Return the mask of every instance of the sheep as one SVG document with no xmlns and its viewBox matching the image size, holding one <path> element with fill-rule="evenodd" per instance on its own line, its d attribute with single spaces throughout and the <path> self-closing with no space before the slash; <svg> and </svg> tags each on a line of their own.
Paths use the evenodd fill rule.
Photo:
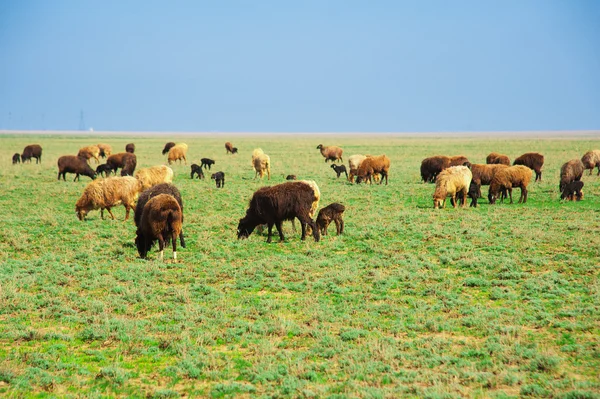
<svg viewBox="0 0 600 399">
<path fill-rule="evenodd" d="M 95 145 L 91 145 L 91 146 L 82 147 L 78 152 L 77 157 L 84 158 L 88 161 L 93 157 L 96 161 L 98 165 L 99 163 L 99 157 L 100 151 L 99 147 Z"/>
<path fill-rule="evenodd" d="M 593 150 L 585 153 L 581 159 L 582 163 L 583 163 L 586 170 L 589 169 L 589 175 L 591 175 L 595 166 L 599 169 L 597 175 L 600 175 L 600 150 Z"/>
<path fill-rule="evenodd" d="M 96 174 L 104 177 L 108 177 L 110 174 L 112 170 L 110 166 L 106 163 L 104 164 L 98 165 L 96 169 Z"/>
<path fill-rule="evenodd" d="M 200 166 L 210 170 L 212 165 L 216 164 L 215 163 L 215 161 L 211 159 L 207 158 L 201 158 L 201 164 Z"/>
<path fill-rule="evenodd" d="M 346 178 L 348 178 L 348 175 L 346 167 L 343 165 L 338 165 L 332 164 L 331 167 L 336 173 L 338 178 L 340 177 L 341 173 L 345 173 L 346 174 Z"/>
<path fill-rule="evenodd" d="M 233 151 L 235 147 L 234 148 L 231 142 L 226 142 L 225 145 L 226 150 L 226 154 L 230 154 L 228 153 L 234 154 L 235 152 Z M 236 147 L 236 151 L 237 153 L 237 149 Z"/>
<path fill-rule="evenodd" d="M 469 162 L 468 158 L 463 155 L 459 155 L 457 156 L 450 156 L 449 165 L 449 167 L 456 166 L 463 166 L 467 163 L 469 163 Z"/>
<path fill-rule="evenodd" d="M 172 142 L 167 142 L 164 147 L 162 151 L 162 155 L 164 155 L 168 153 L 170 149 L 176 145 L 176 143 Z"/>
<path fill-rule="evenodd" d="M 125 152 L 123 153 L 119 153 L 110 155 L 107 159 L 106 163 L 115 174 L 119 168 L 124 168 L 128 165 L 128 169 L 135 169 L 135 165 L 137 160 L 135 154 Z"/>
<path fill-rule="evenodd" d="M 188 148 L 188 145 L 184 143 L 179 143 L 169 149 L 168 156 L 168 163 L 171 164 L 176 161 L 178 160 L 181 161 L 182 159 L 187 166 L 187 160 L 186 156 Z"/>
<path fill-rule="evenodd" d="M 13 165 L 21 162 L 21 158 L 19 153 L 15 153 L 12 158 L 12 163 Z"/>
<path fill-rule="evenodd" d="M 447 197 L 451 197 L 451 202 L 454 208 L 458 206 L 457 195 L 461 195 L 461 201 L 462 207 L 466 206 L 467 197 L 472 178 L 472 174 L 469 168 L 465 166 L 454 166 L 444 169 L 437 177 L 435 190 L 433 196 L 434 209 L 443 208 L 445 207 L 445 202 Z"/>
<path fill-rule="evenodd" d="M 90 167 L 85 158 L 80 157 L 71 155 L 60 156 L 57 163 L 58 167 L 58 175 L 57 179 L 60 180 L 62 174 L 62 176 L 64 181 L 66 181 L 66 173 L 75 173 L 76 175 L 74 181 L 79 180 L 79 176 L 82 175 L 90 177 L 93 181 L 96 177 L 96 172 Z"/>
<path fill-rule="evenodd" d="M 153 167 L 145 168 L 141 169 L 136 172 L 134 176 L 141 182 L 143 191 L 155 185 L 162 183 L 171 183 L 173 179 L 173 170 L 165 165 L 159 165 Z"/>
<path fill-rule="evenodd" d="M 510 166 L 510 160 L 508 156 L 494 152 L 491 152 L 486 158 L 486 164 L 500 164 L 508 166 Z"/>
<path fill-rule="evenodd" d="M 327 235 L 327 229 L 332 220 L 335 222 L 336 226 L 337 235 L 342 234 L 344 229 L 344 222 L 342 216 L 345 210 L 345 206 L 339 203 L 332 203 L 325 207 L 320 210 L 317 217 L 316 222 L 317 227 L 322 235 Z"/>
<path fill-rule="evenodd" d="M 493 177 L 497 170 L 508 167 L 503 164 L 471 164 L 467 162 L 465 166 L 466 166 L 471 170 L 472 174 L 472 180 L 480 187 L 483 185 L 489 185 Z M 479 192 L 478 197 L 482 197 L 481 192 Z"/>
<path fill-rule="evenodd" d="M 112 153 L 112 148 L 111 146 L 107 144 L 100 143 L 96 145 L 99 149 L 99 156 L 103 158 L 105 158 L 111 155 Z"/>
<path fill-rule="evenodd" d="M 584 165 L 580 159 L 573 159 L 563 164 L 560 170 L 560 174 L 559 191 L 562 192 L 565 186 L 574 181 L 580 181 L 585 169 Z"/>
<path fill-rule="evenodd" d="M 298 218 L 302 227 L 302 234 L 301 239 L 305 240 L 307 225 L 311 228 L 314 240 L 318 242 L 320 238 L 319 231 L 312 219 L 311 211 L 314 215 L 315 203 L 317 207 L 320 196 L 320 192 L 314 181 L 293 181 L 261 188 L 253 194 L 244 218 L 240 219 L 237 230 L 238 239 L 246 239 L 258 225 L 266 223 L 268 227 L 268 234 L 267 243 L 271 242 L 273 224 L 277 228 L 281 241 L 285 240 L 282 228 L 282 221 Z"/>
<path fill-rule="evenodd" d="M 326 162 L 330 160 L 334 162 L 338 160 L 343 163 L 342 155 L 343 151 L 340 147 L 334 146 L 325 146 L 325 147 L 321 144 L 320 144 L 315 148 L 319 149 Z"/>
<path fill-rule="evenodd" d="M 251 166 L 254 167 L 254 162 L 257 157 L 265 153 L 263 151 L 261 148 L 257 148 L 253 150 L 252 155 Z"/>
<path fill-rule="evenodd" d="M 366 158 L 361 164 L 357 171 L 357 184 L 364 180 L 366 183 L 367 179 L 372 184 L 372 176 L 377 173 L 381 174 L 380 186 L 383 182 L 384 177 L 386 181 L 386 185 L 388 185 L 388 175 L 390 166 L 390 162 L 389 158 L 385 155 L 381 155 L 379 156 L 371 156 Z"/>
<path fill-rule="evenodd" d="M 286 180 L 297 180 L 297 179 L 296 175 L 287 175 L 286 178 Z"/>
<path fill-rule="evenodd" d="M 437 155 L 439 156 L 434 156 L 423 159 L 422 161 L 420 170 L 422 179 L 425 183 L 430 182 L 432 183 L 436 181 L 437 175 L 445 169 L 449 167 L 450 163 L 450 157 L 441 155 Z"/>
<path fill-rule="evenodd" d="M 36 164 L 41 163 L 42 149 L 41 145 L 35 144 L 31 144 L 33 145 L 27 145 L 24 149 L 22 154 L 21 155 L 21 160 L 24 164 L 27 161 L 31 163 L 31 158 L 35 158 L 36 160 Z"/>
<path fill-rule="evenodd" d="M 513 204 L 512 195 L 512 187 L 518 187 L 521 189 L 521 193 L 519 203 L 526 203 L 527 199 L 527 187 L 531 179 L 533 173 L 531 169 L 523 165 L 517 165 L 510 167 L 499 169 L 495 174 L 490 185 L 488 196 L 489 203 L 494 204 L 501 190 L 506 189 L 510 198 L 510 203 Z"/>
<path fill-rule="evenodd" d="M 129 143 L 127 145 L 126 143 L 125 151 L 128 153 L 132 153 L 132 155 L 135 151 L 135 144 L 133 143 Z"/>
<path fill-rule="evenodd" d="M 255 174 L 255 180 L 258 176 L 262 179 L 266 171 L 268 176 L 268 180 L 270 180 L 270 172 L 271 174 L 270 165 L 270 157 L 266 154 L 262 153 L 253 158 Z"/>
<path fill-rule="evenodd" d="M 560 199 L 565 199 L 571 201 L 575 200 L 579 201 L 583 199 L 583 193 L 582 189 L 585 184 L 581 181 L 574 181 L 565 185 L 562 190 Z"/>
<path fill-rule="evenodd" d="M 143 209 L 139 225 L 137 229 L 135 243 L 139 254 L 142 259 L 146 258 L 148 253 L 158 239 L 159 245 L 159 260 L 163 261 L 165 243 L 168 244 L 171 240 L 173 251 L 173 259 L 177 260 L 177 237 L 181 236 L 183 218 L 182 211 L 176 199 L 172 195 L 166 194 L 160 194 L 149 199 Z"/>
<path fill-rule="evenodd" d="M 537 153 L 525 153 L 519 157 L 514 160 L 513 165 L 523 165 L 535 171 L 536 175 L 535 181 L 542 181 L 542 168 L 544 161 L 544 155 Z"/>
<path fill-rule="evenodd" d="M 141 190 L 141 182 L 130 176 L 124 177 L 111 177 L 104 179 L 94 180 L 86 186 L 82 195 L 77 202 L 75 209 L 79 220 L 84 221 L 86 216 L 91 210 L 101 209 L 101 218 L 104 219 L 103 214 L 104 209 L 106 209 L 114 221 L 115 218 L 110 209 L 122 203 L 126 210 L 125 222 L 129 217 L 130 209 L 135 208 L 135 202 Z"/>
<path fill-rule="evenodd" d="M 211 175 L 211 179 L 214 180 L 215 180 L 216 186 L 217 188 L 221 188 L 224 187 L 225 181 L 225 177 L 224 172 L 220 171 Z"/>
<path fill-rule="evenodd" d="M 470 207 L 477 207 L 478 203 L 478 198 L 481 197 L 481 185 L 476 182 L 472 180 L 470 184 L 468 192 L 468 197 L 472 199 L 471 200 Z"/>
<path fill-rule="evenodd" d="M 356 154 L 349 157 L 348 161 L 350 172 L 348 179 L 352 184 L 354 181 L 354 176 L 356 176 L 358 169 L 363 161 L 366 159 L 366 156 L 361 154 Z"/>
<path fill-rule="evenodd" d="M 204 179 L 204 174 L 201 167 L 200 166 L 196 164 L 192 164 L 191 167 L 191 179 L 195 178 L 194 177 L 194 174 L 197 174 L 198 179 Z"/>
<path fill-rule="evenodd" d="M 135 154 L 131 153 L 129 153 L 130 156 L 124 158 L 124 165 L 121 171 L 121 176 L 133 176 L 137 163 L 137 159 Z"/>
</svg>

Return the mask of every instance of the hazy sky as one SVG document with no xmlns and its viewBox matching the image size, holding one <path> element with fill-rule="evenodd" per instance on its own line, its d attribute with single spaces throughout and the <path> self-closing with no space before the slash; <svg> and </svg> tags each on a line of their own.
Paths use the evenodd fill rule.
<svg viewBox="0 0 600 399">
<path fill-rule="evenodd" d="M 321 0 L 312 1 L 262 0 L 167 1 L 0 0 L 0 129 L 78 129 L 82 109 L 86 128 L 98 130 L 179 131 L 439 131 L 600 129 L 600 1 L 566 0 L 383 1 Z"/>
</svg>

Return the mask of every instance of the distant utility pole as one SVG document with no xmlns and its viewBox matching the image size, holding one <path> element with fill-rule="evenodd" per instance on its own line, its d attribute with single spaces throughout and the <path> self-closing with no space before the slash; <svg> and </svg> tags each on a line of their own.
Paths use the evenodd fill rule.
<svg viewBox="0 0 600 399">
<path fill-rule="evenodd" d="M 84 131 L 85 130 L 84 113 L 82 109 L 80 112 L 79 125 L 79 129 L 80 131 Z"/>
</svg>

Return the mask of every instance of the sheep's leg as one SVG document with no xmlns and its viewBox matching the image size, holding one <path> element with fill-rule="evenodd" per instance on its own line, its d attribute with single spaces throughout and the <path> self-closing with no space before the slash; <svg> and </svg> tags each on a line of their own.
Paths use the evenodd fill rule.
<svg viewBox="0 0 600 399">
<path fill-rule="evenodd" d="M 467 190 L 463 190 L 462 193 L 462 207 L 465 208 L 467 204 L 467 197 L 468 195 Z"/>
<path fill-rule="evenodd" d="M 177 235 L 174 231 L 172 234 L 172 241 L 173 255 L 173 259 L 176 260 L 177 258 L 176 245 L 177 239 Z"/>
<path fill-rule="evenodd" d="M 104 208 L 101 208 L 101 219 L 104 220 L 104 215 L 103 214 Z"/>
<path fill-rule="evenodd" d="M 342 227 L 341 222 L 337 216 L 334 220 L 335 226 L 336 224 L 336 229 L 337 235 L 340 235 L 341 233 L 341 229 Z"/>
<path fill-rule="evenodd" d="M 163 237 L 161 233 L 159 233 L 157 239 L 158 237 L 159 245 L 159 260 L 161 260 L 162 261 L 164 257 L 164 250 L 165 242 Z"/>
<path fill-rule="evenodd" d="M 129 217 L 130 209 L 133 207 L 129 205 L 125 205 L 126 213 L 124 221 L 127 221 Z"/>
<path fill-rule="evenodd" d="M 510 198 L 510 204 L 513 204 L 512 193 L 512 187 L 507 187 L 508 194 Z"/>
<path fill-rule="evenodd" d="M 282 242 L 285 240 L 282 227 L 282 221 L 277 221 L 275 224 L 276 227 L 278 231 L 280 239 L 280 242 Z"/>
<path fill-rule="evenodd" d="M 274 223 L 270 222 L 268 224 L 268 234 L 267 243 L 271 243 L 272 241 L 272 237 L 271 239 L 272 234 L 272 230 L 273 224 Z"/>
<path fill-rule="evenodd" d="M 110 208 L 111 207 L 106 207 L 106 209 L 110 215 L 113 220 L 115 220 L 115 218 Z"/>
<path fill-rule="evenodd" d="M 521 190 L 521 194 L 523 198 L 523 199 L 522 203 L 526 203 L 528 194 L 527 187 L 522 187 Z"/>
<path fill-rule="evenodd" d="M 180 238 L 180 244 L 182 248 L 186 248 L 184 237 L 184 235 L 183 228 L 180 233 L 179 240 Z"/>
</svg>

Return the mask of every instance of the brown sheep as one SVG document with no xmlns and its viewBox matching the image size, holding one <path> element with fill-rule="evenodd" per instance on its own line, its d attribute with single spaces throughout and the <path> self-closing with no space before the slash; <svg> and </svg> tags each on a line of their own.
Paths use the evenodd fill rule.
<svg viewBox="0 0 600 399">
<path fill-rule="evenodd" d="M 135 144 L 133 143 L 128 143 L 127 145 L 126 143 L 125 152 L 133 154 L 135 151 Z"/>
<path fill-rule="evenodd" d="M 176 143 L 172 142 L 167 142 L 164 147 L 162 151 L 162 155 L 164 155 L 168 153 L 170 149 L 176 145 Z"/>
<path fill-rule="evenodd" d="M 494 152 L 491 152 L 486 158 L 486 163 L 489 164 L 500 164 L 508 166 L 510 166 L 510 160 L 508 156 Z"/>
<path fill-rule="evenodd" d="M 468 167 L 464 166 L 455 166 L 444 169 L 437 177 L 435 190 L 433 196 L 434 209 L 443 208 L 447 197 L 451 197 L 451 202 L 454 208 L 458 206 L 457 197 L 458 195 L 461 201 L 462 207 L 466 207 L 467 198 L 472 178 L 472 174 Z"/>
<path fill-rule="evenodd" d="M 593 150 L 585 153 L 581 160 L 586 170 L 589 169 L 589 175 L 591 175 L 595 166 L 599 169 L 597 175 L 600 175 L 600 150 Z"/>
<path fill-rule="evenodd" d="M 468 158 L 463 155 L 460 155 L 456 156 L 450 156 L 449 167 L 456 166 L 463 166 L 467 163 L 469 163 L 469 162 Z"/>
<path fill-rule="evenodd" d="M 112 153 L 112 148 L 111 146 L 107 144 L 100 143 L 96 145 L 99 149 L 99 156 L 105 158 L 111 155 Z"/>
<path fill-rule="evenodd" d="M 168 164 L 172 164 L 173 162 L 180 161 L 181 164 L 182 159 L 187 166 L 187 160 L 186 156 L 188 148 L 188 145 L 184 143 L 179 143 L 169 149 L 168 156 Z"/>
<path fill-rule="evenodd" d="M 21 155 L 21 160 L 24 164 L 26 161 L 31 162 L 31 158 L 36 158 L 36 164 L 41 163 L 42 149 L 41 145 L 35 144 L 31 144 L 33 145 L 27 145 L 24 149 L 22 154 Z"/>
<path fill-rule="evenodd" d="M 517 165 L 497 170 L 491 182 L 488 197 L 489 203 L 494 204 L 501 190 L 507 190 L 510 198 L 510 203 L 513 204 L 512 195 L 512 187 L 518 187 L 521 189 L 521 193 L 519 203 L 526 203 L 528 194 L 527 187 L 531 179 L 533 173 L 531 169 L 522 165 Z"/>
<path fill-rule="evenodd" d="M 429 182 L 434 183 L 436 180 L 437 175 L 450 166 L 450 157 L 442 155 L 437 155 L 439 156 L 434 156 L 423 159 L 422 161 L 420 170 L 422 179 L 425 183 Z"/>
<path fill-rule="evenodd" d="M 95 145 L 91 145 L 91 146 L 82 147 L 78 152 L 77 157 L 83 158 L 87 160 L 88 162 L 93 157 L 96 161 L 98 165 L 99 163 L 99 159 L 100 151 L 99 147 Z"/>
<path fill-rule="evenodd" d="M 513 165 L 523 165 L 535 171 L 536 175 L 535 181 L 542 181 L 542 168 L 544 161 L 544 155 L 537 153 L 525 153 L 519 157 L 514 160 Z"/>
<path fill-rule="evenodd" d="M 472 173 L 472 180 L 476 183 L 479 188 L 483 185 L 489 185 L 491 182 L 493 177 L 497 170 L 508 167 L 503 164 L 472 164 L 468 163 L 464 166 L 468 166 Z M 482 196 L 479 190 L 478 197 Z"/>
<path fill-rule="evenodd" d="M 65 182 L 66 180 L 66 173 L 75 173 L 76 175 L 73 181 L 79 180 L 79 176 L 82 175 L 90 177 L 93 181 L 96 177 L 96 172 L 90 167 L 85 158 L 83 158 L 71 155 L 60 156 L 57 163 L 58 167 L 58 175 L 57 179 L 60 180 L 61 174 Z"/>
<path fill-rule="evenodd" d="M 334 162 L 338 160 L 343 163 L 343 161 L 342 157 L 343 151 L 340 147 L 334 146 L 325 146 L 325 147 L 321 144 L 320 144 L 315 148 L 319 149 L 326 162 L 330 160 Z"/>
<path fill-rule="evenodd" d="M 254 166 L 255 174 L 255 180 L 259 176 L 262 180 L 266 171 L 268 176 L 268 180 L 270 180 L 270 175 L 271 171 L 270 166 L 270 157 L 266 154 L 263 153 L 258 155 L 257 157 L 253 157 Z"/>
<path fill-rule="evenodd" d="M 332 203 L 325 207 L 320 210 L 317 217 L 316 222 L 317 227 L 322 235 L 327 235 L 327 231 L 329 224 L 333 221 L 336 226 L 337 235 L 342 234 L 344 229 L 344 222 L 342 216 L 345 210 L 345 206 L 339 203 Z"/>
<path fill-rule="evenodd" d="M 297 180 L 297 179 L 296 175 L 287 175 L 286 178 L 286 180 Z"/>
<path fill-rule="evenodd" d="M 358 169 L 365 158 L 366 160 L 366 156 L 361 154 L 356 154 L 351 156 L 348 158 L 349 170 L 348 182 L 349 181 L 353 183 L 354 182 L 354 178 L 357 174 Z"/>
<path fill-rule="evenodd" d="M 226 150 L 226 154 L 230 154 L 228 153 L 234 154 L 234 148 L 231 142 L 226 142 L 225 145 Z"/>
<path fill-rule="evenodd" d="M 172 195 L 166 194 L 160 194 L 148 200 L 144 207 L 139 225 L 136 234 L 135 243 L 141 258 L 145 259 L 152 246 L 158 239 L 159 245 L 159 260 L 163 260 L 165 243 L 172 242 L 173 254 L 173 260 L 177 259 L 176 247 L 177 237 L 181 236 L 183 214 L 177 201 Z"/>
<path fill-rule="evenodd" d="M 106 163 L 115 174 L 119 168 L 126 169 L 126 173 L 133 174 L 133 172 L 131 169 L 135 170 L 137 160 L 135 154 L 124 152 L 110 155 L 107 159 Z"/>
<path fill-rule="evenodd" d="M 21 158 L 19 153 L 14 153 L 12 159 L 12 163 L 13 165 L 21 162 Z"/>
<path fill-rule="evenodd" d="M 171 183 L 173 179 L 173 170 L 165 165 L 153 166 L 155 167 L 144 168 L 139 170 L 135 173 L 135 177 L 141 182 L 143 191 L 155 185 L 162 183 Z"/>
<path fill-rule="evenodd" d="M 388 177 L 390 165 L 390 159 L 385 155 L 381 155 L 379 156 L 371 156 L 366 158 L 361 164 L 357 172 L 357 184 L 364 180 L 366 184 L 367 179 L 372 185 L 372 179 L 373 175 L 378 173 L 382 175 L 379 184 L 381 185 L 385 177 L 386 185 L 388 185 Z"/>
<path fill-rule="evenodd" d="M 83 221 L 88 213 L 92 210 L 101 209 L 101 218 L 104 219 L 102 210 L 106 209 L 114 220 L 115 218 L 110 209 L 122 203 L 126 210 L 125 220 L 128 219 L 130 210 L 135 207 L 135 202 L 141 190 L 141 184 L 136 178 L 129 176 L 124 177 L 111 177 L 104 179 L 94 180 L 86 186 L 82 195 L 76 203 L 76 212 L 79 219 Z"/>
<path fill-rule="evenodd" d="M 133 176 L 136 168 L 137 163 L 137 159 L 134 153 L 129 153 L 130 156 L 124 158 L 125 163 L 121 171 L 121 176 Z"/>
</svg>

